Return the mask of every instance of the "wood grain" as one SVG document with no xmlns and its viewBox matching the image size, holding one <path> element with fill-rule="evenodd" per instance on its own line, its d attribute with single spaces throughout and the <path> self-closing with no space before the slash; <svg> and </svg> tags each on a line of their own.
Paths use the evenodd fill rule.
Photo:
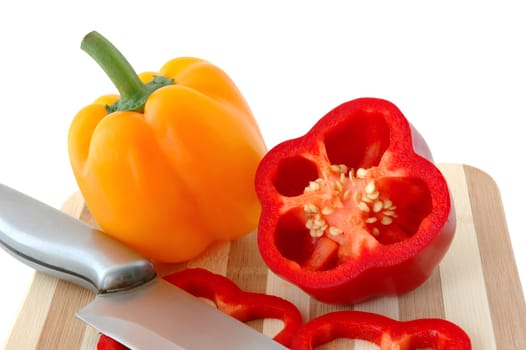
<svg viewBox="0 0 526 350">
<path fill-rule="evenodd" d="M 489 175 L 473 167 L 457 164 L 441 164 L 440 168 L 448 181 L 455 205 L 457 218 L 457 232 L 451 247 L 446 256 L 429 280 L 416 290 L 401 296 L 380 298 L 352 306 L 338 306 L 319 303 L 294 286 L 278 277 L 267 269 L 257 250 L 255 232 L 231 243 L 220 243 L 211 247 L 199 258 L 184 264 L 157 266 L 161 274 L 167 274 L 191 266 L 200 266 L 229 277 L 244 289 L 282 296 L 296 304 L 306 320 L 331 311 L 351 308 L 375 312 L 403 320 L 425 317 L 437 317 L 446 318 L 458 324 L 466 330 L 472 339 L 474 349 L 490 350 L 497 349 L 526 349 L 526 305 L 512 250 L 498 188 Z M 31 287 L 5 349 L 43 349 L 94 350 L 98 335 L 94 330 L 75 319 L 74 312 L 90 301 L 95 295 L 85 290 L 36 272 Z M 73 216 L 95 225 L 79 194 L 74 194 L 65 204 L 63 210 Z M 378 349 L 361 341 L 338 340 L 324 346 L 323 349 Z M 277 320 L 261 320 L 250 325 L 270 336 L 274 335 L 282 325 Z"/>
</svg>

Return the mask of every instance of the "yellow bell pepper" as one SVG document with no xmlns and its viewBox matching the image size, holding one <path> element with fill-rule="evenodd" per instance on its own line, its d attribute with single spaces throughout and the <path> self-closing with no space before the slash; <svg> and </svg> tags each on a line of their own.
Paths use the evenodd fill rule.
<svg viewBox="0 0 526 350">
<path fill-rule="evenodd" d="M 92 215 L 102 230 L 155 261 L 164 262 L 180 262 L 199 256 L 212 242 L 232 240 L 256 229 L 260 209 L 254 188 L 255 170 L 266 150 L 260 130 L 245 100 L 231 79 L 219 68 L 204 60 L 187 57 L 173 59 L 164 65 L 158 73 L 144 73 L 139 76 L 115 47 L 97 32 L 91 32 L 84 39 L 81 46 L 106 72 L 121 95 L 106 95 L 80 110 L 71 123 L 68 139 L 68 147 L 72 169 L 80 190 Z"/>
</svg>

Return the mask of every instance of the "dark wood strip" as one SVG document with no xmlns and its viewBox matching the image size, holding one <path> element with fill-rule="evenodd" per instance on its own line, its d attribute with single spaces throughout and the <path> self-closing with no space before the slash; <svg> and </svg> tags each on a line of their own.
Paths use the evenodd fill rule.
<svg viewBox="0 0 526 350">
<path fill-rule="evenodd" d="M 445 311 L 440 274 L 440 270 L 438 267 L 430 277 L 430 278 L 414 291 L 405 294 L 398 297 L 399 303 L 399 320 L 410 320 L 420 318 L 428 318 L 430 317 L 445 318 Z"/>
<path fill-rule="evenodd" d="M 42 333 L 36 349 L 79 349 L 83 339 L 86 325 L 75 317 L 75 312 L 82 308 L 94 298 L 94 294 L 86 289 L 77 286 L 68 282 L 63 281 L 59 281 L 48 313 L 48 316 L 43 327 Z"/>
<path fill-rule="evenodd" d="M 477 232 L 479 248 L 481 255 L 485 282 L 496 341 L 500 349 L 526 349 L 526 332 L 524 331 L 526 323 L 526 305 L 512 249 L 499 190 L 493 179 L 489 175 L 474 167 L 464 166 L 475 226 Z"/>
</svg>

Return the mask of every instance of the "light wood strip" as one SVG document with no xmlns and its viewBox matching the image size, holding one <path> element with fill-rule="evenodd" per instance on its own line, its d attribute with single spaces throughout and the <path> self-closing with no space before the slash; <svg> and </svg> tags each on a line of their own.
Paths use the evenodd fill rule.
<svg viewBox="0 0 526 350">
<path fill-rule="evenodd" d="M 526 349 L 526 337 L 524 336 L 526 327 L 526 304 L 517 269 L 509 236 L 503 208 L 498 187 L 489 175 L 476 168 L 465 166 L 466 178 L 470 189 L 469 193 L 475 226 L 478 233 L 478 241 L 484 269 L 485 282 L 495 335 L 496 343 L 499 344 L 499 349 Z M 495 239 L 496 235 L 500 239 Z"/>
<path fill-rule="evenodd" d="M 477 234 L 474 226 L 466 179 L 463 167 L 449 166 L 444 166 L 440 168 L 446 175 L 455 205 L 457 221 L 456 233 L 450 248 L 440 266 L 442 289 L 444 300 L 446 318 L 462 327 L 471 336 L 473 348 L 483 350 L 492 350 L 496 348 L 489 305 L 487 298 L 483 268 L 478 247 Z"/>
<path fill-rule="evenodd" d="M 266 294 L 275 295 L 283 298 L 294 304 L 301 312 L 303 320 L 308 320 L 309 318 L 311 299 L 308 295 L 299 288 L 281 278 L 271 271 L 267 269 L 268 273 L 267 275 Z M 263 333 L 270 336 L 275 335 L 282 328 L 282 324 L 280 321 L 269 319 L 263 321 Z"/>
<path fill-rule="evenodd" d="M 91 327 L 86 326 L 86 327 L 79 350 L 94 350 L 97 348 L 98 338 L 99 340 L 99 335 L 98 331 Z"/>
<path fill-rule="evenodd" d="M 35 349 L 41 336 L 56 288 L 58 280 L 40 272 L 34 274 L 33 280 L 28 292 L 28 298 L 26 298 L 5 347 L 6 350 Z"/>
<path fill-rule="evenodd" d="M 395 319 L 399 319 L 399 304 L 398 297 L 379 297 L 354 305 L 353 308 L 355 310 L 367 312 L 377 313 Z"/>
</svg>

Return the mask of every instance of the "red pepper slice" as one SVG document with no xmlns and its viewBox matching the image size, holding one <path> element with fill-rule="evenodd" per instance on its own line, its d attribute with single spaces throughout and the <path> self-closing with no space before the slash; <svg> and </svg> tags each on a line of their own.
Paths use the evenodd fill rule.
<svg viewBox="0 0 526 350">
<path fill-rule="evenodd" d="M 295 305 L 284 299 L 276 296 L 259 293 L 243 291 L 232 281 L 226 277 L 201 268 L 189 268 L 164 277 L 165 280 L 195 296 L 205 298 L 213 302 L 220 311 L 243 322 L 268 318 L 279 319 L 285 324 L 283 328 L 273 339 L 285 346 L 289 346 L 298 329 L 303 324 L 301 314 Z M 122 345 L 109 337 L 102 335 L 99 339 L 98 350 L 120 350 Z"/>
<path fill-rule="evenodd" d="M 396 106 L 387 101 L 374 98 L 361 98 L 340 105 L 318 121 L 306 135 L 277 145 L 266 154 L 257 170 L 255 186 L 262 208 L 258 230 L 258 247 L 265 262 L 275 273 L 297 285 L 318 300 L 329 303 L 357 303 L 374 296 L 399 294 L 415 289 L 429 277 L 446 252 L 453 238 L 456 223 L 453 205 L 445 179 L 432 162 L 431 154 L 425 142 Z"/>
<path fill-rule="evenodd" d="M 285 346 L 289 346 L 298 329 L 303 323 L 301 314 L 294 304 L 280 297 L 261 293 L 243 291 L 232 281 L 226 277 L 201 268 L 190 268 L 164 277 L 167 281 L 181 288 L 194 296 L 206 298 L 214 302 L 218 309 L 227 314 L 243 322 L 267 318 L 280 319 L 284 325 L 283 329 L 275 335 L 273 339 Z"/>
<path fill-rule="evenodd" d="M 99 339 L 97 345 L 97 350 L 128 350 L 128 348 L 122 344 L 115 340 L 104 334 L 100 334 Z"/>
<path fill-rule="evenodd" d="M 439 350 L 471 350 L 471 342 L 469 336 L 457 325 L 447 320 L 430 318 L 407 321 L 398 321 L 378 314 L 358 311 L 339 311 L 323 315 L 308 322 L 299 330 L 291 346 L 291 350 L 309 350 L 338 338 L 344 338 L 369 341 L 379 346 L 381 350 L 408 350 L 428 348 Z"/>
</svg>

